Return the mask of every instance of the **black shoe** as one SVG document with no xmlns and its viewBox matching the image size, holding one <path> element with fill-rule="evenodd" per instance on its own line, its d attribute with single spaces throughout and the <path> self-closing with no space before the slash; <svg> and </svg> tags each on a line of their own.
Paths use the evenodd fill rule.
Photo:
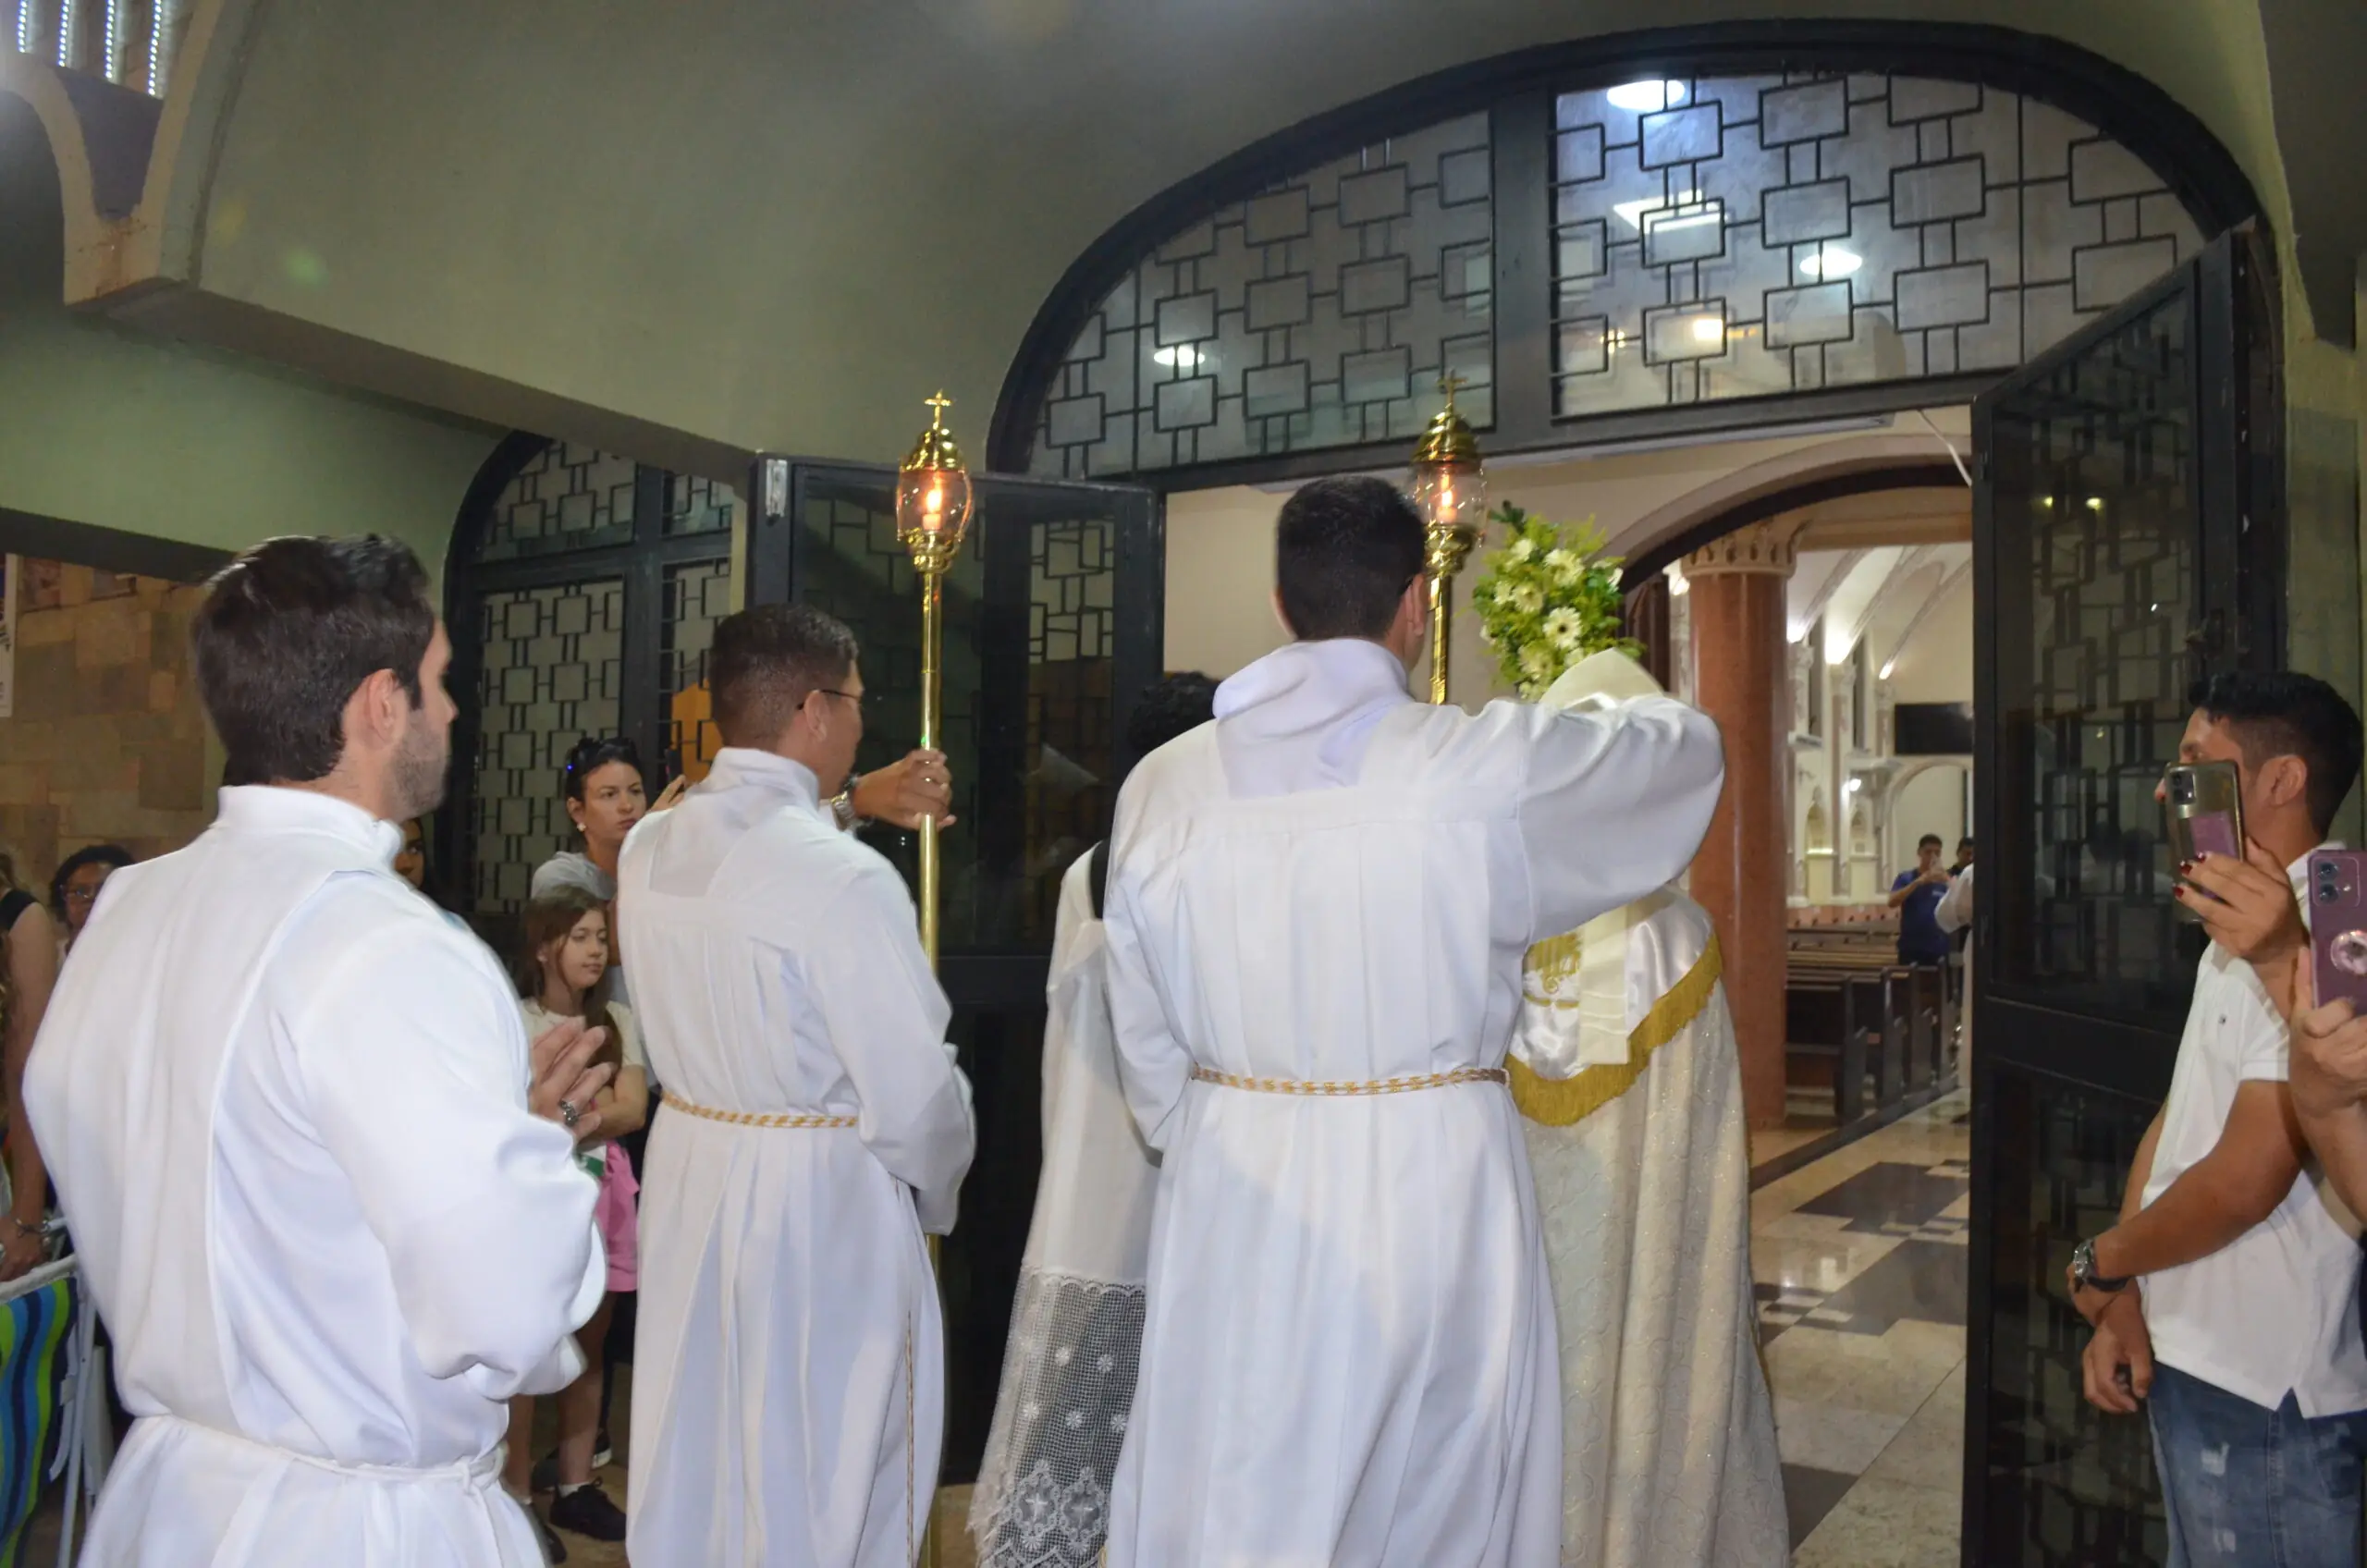
<svg viewBox="0 0 2367 1568">
<path fill-rule="evenodd" d="M 525 1511 L 533 1526 L 545 1561 L 548 1564 L 563 1564 L 567 1559 L 567 1550 L 543 1517 L 529 1504 L 523 1504 Z"/>
<path fill-rule="evenodd" d="M 602 1542 L 621 1542 L 626 1537 L 627 1522 L 625 1513 L 610 1501 L 597 1484 L 588 1484 L 559 1495 L 549 1507 L 549 1521 L 554 1526 Z"/>
</svg>

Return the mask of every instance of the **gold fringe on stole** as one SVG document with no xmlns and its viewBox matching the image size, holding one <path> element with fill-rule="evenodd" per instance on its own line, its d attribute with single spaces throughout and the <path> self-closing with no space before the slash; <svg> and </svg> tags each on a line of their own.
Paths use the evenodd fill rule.
<svg viewBox="0 0 2367 1568">
<path fill-rule="evenodd" d="M 1513 1099 L 1522 1114 L 1539 1124 L 1559 1127 L 1573 1125 L 1625 1094 L 1639 1079 L 1653 1054 L 1693 1023 L 1706 1005 L 1722 974 L 1722 954 L 1713 933 L 1704 951 L 1686 975 L 1656 1003 L 1629 1036 L 1629 1060 L 1624 1064 L 1588 1067 L 1568 1079 L 1545 1079 L 1518 1060 L 1507 1060 Z"/>
</svg>

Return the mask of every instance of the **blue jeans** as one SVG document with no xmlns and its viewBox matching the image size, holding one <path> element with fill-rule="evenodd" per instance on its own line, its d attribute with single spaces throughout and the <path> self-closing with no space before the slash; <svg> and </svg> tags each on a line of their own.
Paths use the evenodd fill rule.
<svg viewBox="0 0 2367 1568">
<path fill-rule="evenodd" d="M 2367 1467 L 2367 1411 L 2307 1419 L 2290 1392 L 2274 1412 L 2173 1368 L 2157 1365 L 2148 1404 L 2158 1469 L 2168 1515 L 2171 1568 L 2353 1568 L 2360 1562 L 2363 1467 Z"/>
</svg>

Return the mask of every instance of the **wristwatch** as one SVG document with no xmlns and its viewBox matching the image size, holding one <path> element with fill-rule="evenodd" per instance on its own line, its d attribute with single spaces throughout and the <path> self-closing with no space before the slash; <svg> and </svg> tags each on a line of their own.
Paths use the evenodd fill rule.
<svg viewBox="0 0 2367 1568">
<path fill-rule="evenodd" d="M 853 790 L 861 776 L 851 773 L 840 792 L 827 802 L 838 826 L 843 831 L 853 831 L 862 824 L 855 811 L 852 800 Z"/>
<path fill-rule="evenodd" d="M 2071 1263 L 2071 1275 L 2076 1290 L 2091 1290 L 2108 1294 L 2116 1293 L 2126 1289 L 2131 1281 L 2129 1277 L 2111 1278 L 2096 1273 L 2093 1240 L 2081 1240 L 2075 1248 Z"/>
</svg>

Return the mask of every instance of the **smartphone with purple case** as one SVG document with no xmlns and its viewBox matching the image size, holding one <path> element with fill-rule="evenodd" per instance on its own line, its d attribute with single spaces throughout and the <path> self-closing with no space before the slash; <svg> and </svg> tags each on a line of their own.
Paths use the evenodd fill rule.
<svg viewBox="0 0 2367 1568">
<path fill-rule="evenodd" d="M 2362 888 L 2367 888 L 2367 853 L 2347 850 L 2322 850 L 2312 852 L 2307 872 L 2306 895 L 2309 899 L 2316 998 L 2322 1005 L 2340 997 L 2348 999 L 2361 1012 L 2367 1012 L 2367 900 L 2362 899 Z"/>
<path fill-rule="evenodd" d="M 2191 863 L 2207 854 L 2240 858 L 2246 853 L 2241 809 L 2239 771 L 2232 762 L 2177 764 L 2166 769 L 2162 794 L 2172 859 L 2178 864 Z M 2182 905 L 2179 910 L 2184 918 L 2194 919 L 2191 910 Z M 2203 896 L 2190 886 L 2189 896 Z"/>
</svg>

